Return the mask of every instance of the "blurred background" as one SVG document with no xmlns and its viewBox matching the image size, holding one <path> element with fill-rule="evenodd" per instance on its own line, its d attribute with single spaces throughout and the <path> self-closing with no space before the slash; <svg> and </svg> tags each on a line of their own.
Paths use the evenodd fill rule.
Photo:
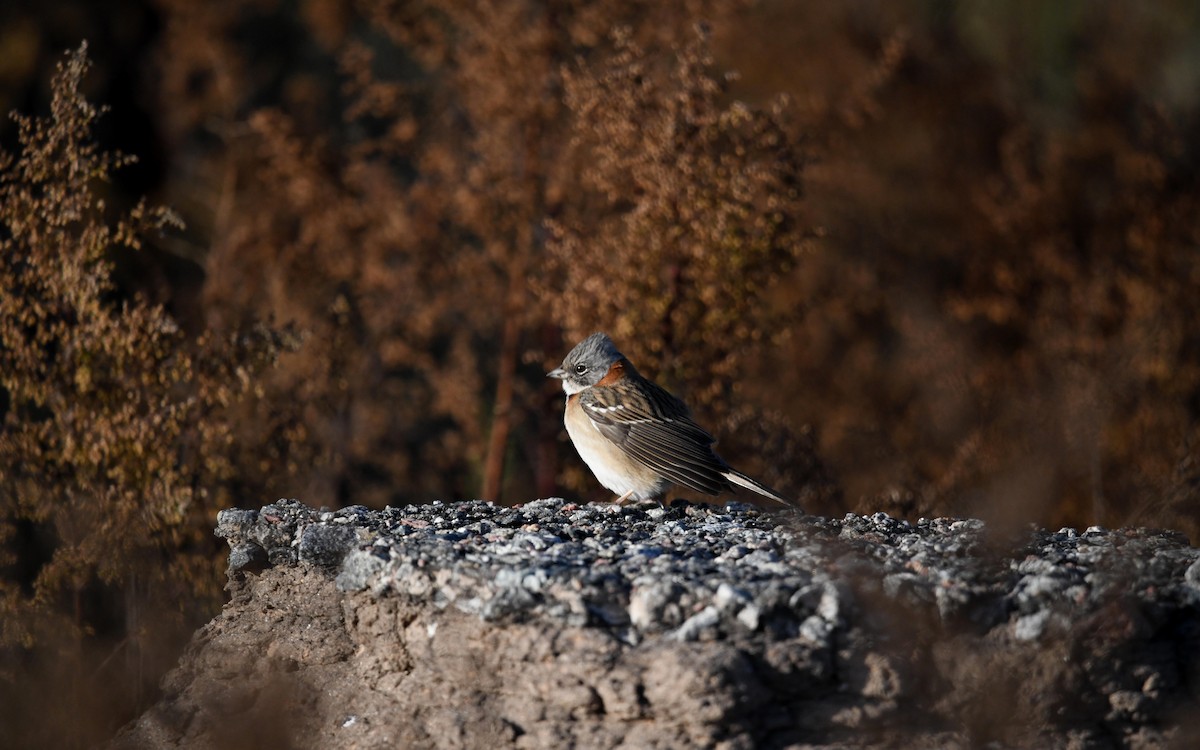
<svg viewBox="0 0 1200 750">
<path fill-rule="evenodd" d="M 544 376 L 583 335 L 605 329 L 643 372 L 686 398 L 730 462 L 826 516 L 850 511 L 985 517 L 998 528 L 1141 525 L 1200 532 L 1200 11 L 1193 2 L 724 1 L 224 0 L 6 2 L 0 10 L 0 110 L 40 119 L 42 130 L 5 118 L 0 281 L 0 531 L 5 547 L 0 563 L 0 733 L 29 746 L 82 746 L 106 736 L 147 703 L 190 632 L 220 607 L 223 552 L 211 533 L 217 510 L 293 497 L 312 506 L 366 506 L 477 498 L 512 504 L 553 494 L 588 501 L 609 498 L 576 457 L 561 427 L 562 394 Z"/>
</svg>

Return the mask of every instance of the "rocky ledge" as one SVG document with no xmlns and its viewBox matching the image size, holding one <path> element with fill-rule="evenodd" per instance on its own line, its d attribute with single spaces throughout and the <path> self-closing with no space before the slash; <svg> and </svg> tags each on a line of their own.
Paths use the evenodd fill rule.
<svg viewBox="0 0 1200 750">
<path fill-rule="evenodd" d="M 880 514 L 832 520 L 735 504 L 721 507 L 676 503 L 667 508 L 576 505 L 552 498 L 510 508 L 479 502 L 321 512 L 290 501 L 220 513 L 217 533 L 230 542 L 230 603 L 199 631 L 178 667 L 165 679 L 163 700 L 125 729 L 112 747 L 477 748 L 753 748 L 1200 747 L 1200 552 L 1175 533 L 1147 530 L 1032 531 L 1001 537 L 974 520 L 933 519 L 912 524 Z"/>
</svg>

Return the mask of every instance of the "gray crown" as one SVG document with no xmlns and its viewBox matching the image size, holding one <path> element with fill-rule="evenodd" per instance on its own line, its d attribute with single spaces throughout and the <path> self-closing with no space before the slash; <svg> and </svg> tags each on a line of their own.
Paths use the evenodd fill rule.
<svg viewBox="0 0 1200 750">
<path fill-rule="evenodd" d="M 567 356 L 563 362 L 573 364 L 585 363 L 593 367 L 605 367 L 609 366 L 623 357 L 607 334 L 600 332 L 595 332 L 578 344 Z"/>
</svg>

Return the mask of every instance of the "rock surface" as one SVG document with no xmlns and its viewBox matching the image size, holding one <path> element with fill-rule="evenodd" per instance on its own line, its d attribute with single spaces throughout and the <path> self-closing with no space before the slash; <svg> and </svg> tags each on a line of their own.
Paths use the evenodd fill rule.
<svg viewBox="0 0 1200 750">
<path fill-rule="evenodd" d="M 1144 530 L 1030 531 L 1015 539 L 996 538 L 979 521 L 938 519 L 911 524 L 880 514 L 831 520 L 790 513 L 766 513 L 747 505 L 650 507 L 578 506 L 551 498 L 508 509 L 481 502 L 320 512 L 291 501 L 221 513 L 217 533 L 229 541 L 231 602 L 198 633 L 178 667 L 165 679 L 163 701 L 128 726 L 111 747 L 480 748 L 884 748 L 901 747 L 1180 748 L 1200 745 L 1200 552 L 1175 533 Z"/>
</svg>

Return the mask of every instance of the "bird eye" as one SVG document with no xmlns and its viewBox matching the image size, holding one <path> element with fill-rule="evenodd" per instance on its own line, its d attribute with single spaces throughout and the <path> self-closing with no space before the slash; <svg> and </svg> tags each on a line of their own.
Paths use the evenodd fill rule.
<svg viewBox="0 0 1200 750">
<path fill-rule="evenodd" d="M 588 368 L 587 366 L 582 364 L 577 364 L 574 368 L 575 373 L 582 374 L 586 372 Z"/>
</svg>

